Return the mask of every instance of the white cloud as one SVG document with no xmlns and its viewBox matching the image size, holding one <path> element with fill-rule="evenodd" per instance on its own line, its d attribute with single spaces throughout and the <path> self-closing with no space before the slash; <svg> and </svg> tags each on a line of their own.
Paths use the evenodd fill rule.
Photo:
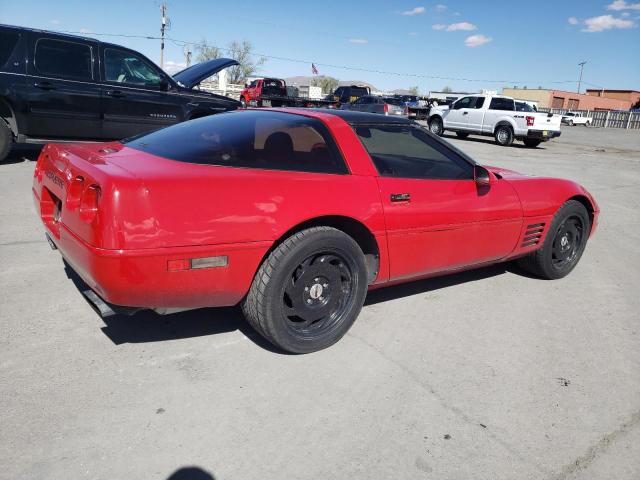
<svg viewBox="0 0 640 480">
<path fill-rule="evenodd" d="M 628 12 L 623 12 L 621 15 L 621 16 L 626 18 L 630 16 L 630 13 Z"/>
<path fill-rule="evenodd" d="M 349 41 L 350 43 L 355 44 L 367 44 L 368 42 L 368 40 L 363 38 L 350 38 Z"/>
<path fill-rule="evenodd" d="M 447 27 L 447 25 L 441 24 L 435 24 L 431 27 L 435 30 L 445 30 Z"/>
<path fill-rule="evenodd" d="M 571 25 L 577 25 L 579 22 L 577 18 L 575 17 L 569 17 L 568 19 L 568 23 Z"/>
<path fill-rule="evenodd" d="M 451 24 L 445 29 L 448 31 L 472 31 L 477 29 L 477 26 L 468 22 L 462 22 L 458 23 Z"/>
<path fill-rule="evenodd" d="M 611 29 L 624 29 L 633 27 L 635 23 L 631 20 L 625 20 L 620 18 L 616 18 L 611 15 L 601 15 L 603 16 L 594 17 L 587 19 L 584 21 L 586 27 L 581 31 L 588 32 L 599 32 Z"/>
<path fill-rule="evenodd" d="M 164 70 L 168 73 L 170 74 L 175 73 L 186 68 L 186 63 L 184 62 L 178 62 L 169 60 L 164 62 Z"/>
<path fill-rule="evenodd" d="M 84 28 L 80 28 L 79 32 L 85 34 L 91 34 L 93 33 L 90 29 Z"/>
<path fill-rule="evenodd" d="M 606 6 L 607 10 L 619 11 L 624 10 L 640 10 L 640 3 L 633 3 L 629 4 L 624 0 L 617 0 Z"/>
<path fill-rule="evenodd" d="M 50 22 L 52 25 L 60 25 L 61 23 L 62 22 L 58 19 L 54 19 L 50 20 Z"/>
<path fill-rule="evenodd" d="M 442 4 L 439 4 L 435 6 L 435 10 L 441 12 L 446 10 L 447 8 L 447 6 Z"/>
<path fill-rule="evenodd" d="M 409 32 L 408 35 L 412 37 L 416 37 L 420 35 L 419 34 L 418 32 Z"/>
<path fill-rule="evenodd" d="M 425 13 L 425 7 L 421 6 L 417 6 L 419 7 L 416 7 L 411 10 L 409 10 L 401 12 L 401 15 L 407 16 L 411 16 Z"/>
<path fill-rule="evenodd" d="M 473 48 L 483 45 L 492 41 L 492 39 L 491 38 L 481 34 L 476 34 L 478 35 L 473 35 L 466 38 L 465 42 L 465 46 Z"/>
</svg>

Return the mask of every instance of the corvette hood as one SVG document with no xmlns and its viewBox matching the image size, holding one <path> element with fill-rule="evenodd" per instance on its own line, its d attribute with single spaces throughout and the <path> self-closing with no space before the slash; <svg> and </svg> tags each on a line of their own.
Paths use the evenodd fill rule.
<svg viewBox="0 0 640 480">
<path fill-rule="evenodd" d="M 218 58 L 193 65 L 173 75 L 173 79 L 180 83 L 182 85 L 187 88 L 192 88 L 204 80 L 224 69 L 239 64 L 236 60 L 225 58 Z"/>
</svg>

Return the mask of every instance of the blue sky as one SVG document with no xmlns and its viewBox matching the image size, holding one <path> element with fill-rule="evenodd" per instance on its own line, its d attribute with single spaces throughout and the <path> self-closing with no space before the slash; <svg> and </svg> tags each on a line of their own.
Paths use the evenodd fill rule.
<svg viewBox="0 0 640 480">
<path fill-rule="evenodd" d="M 334 1 L 244 0 L 233 2 L 194 0 L 172 0 L 167 3 L 172 25 L 167 36 L 183 41 L 196 42 L 204 38 L 212 44 L 224 47 L 232 40 L 250 40 L 256 52 L 271 56 L 300 60 L 296 62 L 269 57 L 259 73 L 281 77 L 311 74 L 310 62 L 315 62 L 320 73 L 346 80 L 352 79 L 365 80 L 383 89 L 404 88 L 417 85 L 423 93 L 450 85 L 454 90 L 473 91 L 483 88 L 499 89 L 505 85 L 538 86 L 575 90 L 579 71 L 578 62 L 585 60 L 584 80 L 587 87 L 626 89 L 640 89 L 640 0 L 568 0 L 562 1 L 532 0 L 526 2 L 482 1 Z M 47 29 L 130 35 L 160 35 L 160 0 L 113 0 L 109 2 L 0 0 L 0 23 Z M 97 36 L 101 39 L 131 47 L 159 63 L 159 41 L 134 38 Z M 182 45 L 167 41 L 165 59 L 169 68 L 178 68 L 184 61 Z M 345 69 L 340 67 L 360 68 L 367 71 Z"/>
</svg>

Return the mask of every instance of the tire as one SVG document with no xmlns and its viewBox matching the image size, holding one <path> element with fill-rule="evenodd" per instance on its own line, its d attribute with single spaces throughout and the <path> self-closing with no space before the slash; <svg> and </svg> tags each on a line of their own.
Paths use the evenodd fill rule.
<svg viewBox="0 0 640 480">
<path fill-rule="evenodd" d="M 494 134 L 496 143 L 502 146 L 511 146 L 514 140 L 513 132 L 510 126 L 506 125 L 501 125 L 496 128 Z"/>
<path fill-rule="evenodd" d="M 591 124 L 590 120 L 589 122 L 588 120 L 585 124 L 586 127 L 589 127 Z"/>
<path fill-rule="evenodd" d="M 290 353 L 309 353 L 329 347 L 340 339 L 349 329 L 361 311 L 367 291 L 367 269 L 363 252 L 353 238 L 341 231 L 330 227 L 313 227 L 293 234 L 273 250 L 263 262 L 255 276 L 242 308 L 246 318 L 256 331 L 274 345 Z"/>
<path fill-rule="evenodd" d="M 583 204 L 574 200 L 568 200 L 555 214 L 542 247 L 537 250 L 518 260 L 519 265 L 528 272 L 545 279 L 557 279 L 565 277 L 574 269 L 584 252 L 591 228 L 591 223 L 589 215 Z"/>
<path fill-rule="evenodd" d="M 469 135 L 469 133 L 465 132 L 456 132 L 456 136 L 459 138 L 464 139 L 468 137 Z"/>
<path fill-rule="evenodd" d="M 526 147 L 532 148 L 536 148 L 541 142 L 541 141 L 542 140 L 525 138 L 523 141 Z"/>
<path fill-rule="evenodd" d="M 11 150 L 13 142 L 13 135 L 7 124 L 0 118 L 0 162 L 4 161 L 8 156 Z"/>
<path fill-rule="evenodd" d="M 245 98 L 241 96 L 239 100 L 241 104 L 241 108 L 247 108 L 247 102 Z"/>
<path fill-rule="evenodd" d="M 433 134 L 438 136 L 442 136 L 444 133 L 443 123 L 441 118 L 436 116 L 429 121 L 429 131 Z"/>
<path fill-rule="evenodd" d="M 569 126 L 574 126 L 574 124 L 573 120 L 569 120 L 568 123 Z"/>
</svg>

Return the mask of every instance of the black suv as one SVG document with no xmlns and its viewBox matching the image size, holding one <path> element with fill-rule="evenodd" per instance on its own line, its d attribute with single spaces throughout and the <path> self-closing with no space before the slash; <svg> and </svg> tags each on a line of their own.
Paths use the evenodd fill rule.
<svg viewBox="0 0 640 480">
<path fill-rule="evenodd" d="M 333 100 L 339 103 L 339 105 L 353 103 L 359 98 L 365 95 L 370 95 L 372 90 L 367 86 L 349 85 L 351 86 L 341 86 L 336 89 L 333 94 Z"/>
<path fill-rule="evenodd" d="M 0 161 L 7 157 L 13 143 L 39 143 L 51 140 L 109 140 L 120 139 L 190 119 L 239 108 L 240 103 L 235 100 L 196 89 L 200 82 L 225 68 L 239 64 L 233 59 L 217 59 L 194 65 L 171 77 L 143 55 L 130 49 L 92 39 L 19 27 L 0 25 Z"/>
</svg>

